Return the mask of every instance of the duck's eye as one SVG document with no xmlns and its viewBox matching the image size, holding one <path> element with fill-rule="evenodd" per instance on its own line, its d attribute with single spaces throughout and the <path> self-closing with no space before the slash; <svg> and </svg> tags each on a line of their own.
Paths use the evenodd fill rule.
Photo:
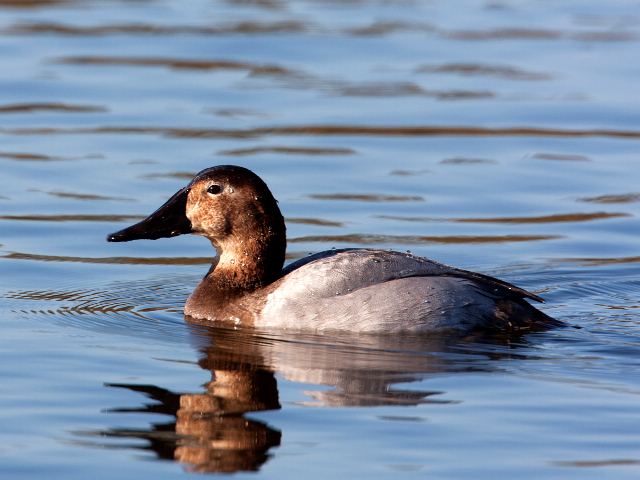
<svg viewBox="0 0 640 480">
<path fill-rule="evenodd" d="M 223 189 L 222 186 L 221 186 L 217 184 L 212 184 L 207 188 L 207 192 L 210 194 L 215 195 L 221 193 Z"/>
</svg>

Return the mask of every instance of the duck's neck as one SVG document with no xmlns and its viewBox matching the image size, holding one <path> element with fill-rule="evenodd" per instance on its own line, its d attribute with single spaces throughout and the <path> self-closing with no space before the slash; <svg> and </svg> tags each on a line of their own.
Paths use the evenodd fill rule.
<svg viewBox="0 0 640 480">
<path fill-rule="evenodd" d="M 286 238 L 283 219 L 281 222 L 271 222 L 266 225 L 260 225 L 264 229 L 257 229 L 258 225 L 254 225 L 244 233 L 232 234 L 222 242 L 212 242 L 218 253 L 218 261 L 213 266 L 205 278 L 210 285 L 217 290 L 229 293 L 246 293 L 269 284 L 279 277 L 284 263 L 286 244 Z"/>
</svg>

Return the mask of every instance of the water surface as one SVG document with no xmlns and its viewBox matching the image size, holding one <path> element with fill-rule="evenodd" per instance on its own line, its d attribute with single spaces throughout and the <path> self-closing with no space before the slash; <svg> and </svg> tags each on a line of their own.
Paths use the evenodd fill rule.
<svg viewBox="0 0 640 480">
<path fill-rule="evenodd" d="M 0 321 L 1 478 L 178 478 L 196 472 L 270 478 L 514 478 L 637 478 L 640 471 L 640 275 L 639 76 L 640 14 L 637 2 L 441 1 L 188 1 L 0 1 L 0 140 Z M 288 261 L 329 247 L 370 246 L 403 250 L 500 277 L 544 296 L 543 311 L 569 324 L 567 328 L 516 337 L 477 335 L 461 338 L 343 334 L 325 335 L 222 329 L 197 325 L 182 317 L 183 302 L 208 267 L 213 251 L 205 240 L 191 237 L 108 245 L 104 236 L 150 213 L 201 169 L 223 163 L 239 164 L 258 172 L 271 187 L 288 221 Z"/>
</svg>

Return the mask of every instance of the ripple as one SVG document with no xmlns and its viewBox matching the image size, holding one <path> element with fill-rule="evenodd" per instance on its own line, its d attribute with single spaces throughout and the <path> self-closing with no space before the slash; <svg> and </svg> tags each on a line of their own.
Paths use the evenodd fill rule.
<svg viewBox="0 0 640 480">
<path fill-rule="evenodd" d="M 631 217 L 632 215 L 627 213 L 609 212 L 595 212 L 591 213 L 578 213 L 556 214 L 539 216 L 503 217 L 453 218 L 445 218 L 413 216 L 383 215 L 377 215 L 374 217 L 385 219 L 410 222 L 432 222 L 441 221 L 463 223 L 488 223 L 511 224 L 559 223 L 572 222 L 581 222 L 613 218 Z"/>
<path fill-rule="evenodd" d="M 558 30 L 545 29 L 541 28 L 523 28 L 508 27 L 483 30 L 459 30 L 441 31 L 442 34 L 448 38 L 459 40 L 471 40 L 476 41 L 480 40 L 515 39 L 538 40 L 551 40 L 563 38 L 566 34 Z"/>
<path fill-rule="evenodd" d="M 612 30 L 570 31 L 542 28 L 502 27 L 490 29 L 469 29 L 451 30 L 440 28 L 432 24 L 421 22 L 393 21 L 377 21 L 368 25 L 346 28 L 341 33 L 357 36 L 382 36 L 397 33 L 419 33 L 435 35 L 446 39 L 460 41 L 525 40 L 532 41 L 541 40 L 548 41 L 565 39 L 589 42 L 618 42 L 633 41 L 638 38 L 634 32 L 617 29 Z"/>
<path fill-rule="evenodd" d="M 78 193 L 74 192 L 56 191 L 50 191 L 48 192 L 44 192 L 48 195 L 54 196 L 60 198 L 72 199 L 76 200 L 89 201 L 114 201 L 131 202 L 136 200 L 134 199 L 124 197 L 108 196 L 93 194 Z"/>
<path fill-rule="evenodd" d="M 554 223 L 581 222 L 615 218 L 631 217 L 632 215 L 627 213 L 607 212 L 596 212 L 592 213 L 576 213 L 558 214 L 527 217 L 505 217 L 483 218 L 461 218 L 455 219 L 452 221 L 464 223 L 508 223 L 522 224 L 541 223 Z"/>
<path fill-rule="evenodd" d="M 391 97 L 414 96 L 425 96 L 434 97 L 442 100 L 473 99 L 491 98 L 495 96 L 493 92 L 482 90 L 427 90 L 414 83 L 408 82 L 368 82 L 370 83 L 356 84 L 336 85 L 333 90 L 338 94 L 343 96 L 364 97 Z"/>
<path fill-rule="evenodd" d="M 446 90 L 444 91 L 427 91 L 427 93 L 441 100 L 454 100 L 477 99 L 483 99 L 492 98 L 496 96 L 494 92 L 486 90 Z"/>
<path fill-rule="evenodd" d="M 391 171 L 390 170 L 389 175 L 398 176 L 418 176 L 423 175 L 429 173 L 431 173 L 431 171 L 427 169 L 412 170 L 402 169 L 395 169 Z"/>
<path fill-rule="evenodd" d="M 443 37 L 455 40 L 474 41 L 501 40 L 551 40 L 568 39 L 582 41 L 602 41 L 613 42 L 632 41 L 637 39 L 637 35 L 631 32 L 617 31 L 594 31 L 572 32 L 541 28 L 529 28 L 506 27 L 501 28 L 482 30 L 440 30 L 439 32 Z"/>
<path fill-rule="evenodd" d="M 184 329 L 182 310 L 184 302 L 193 287 L 198 282 L 198 277 L 191 275 L 179 275 L 170 277 L 157 277 L 136 281 L 115 282 L 89 288 L 85 286 L 68 286 L 55 289 L 31 290 L 16 290 L 8 292 L 4 297 L 10 300 L 18 300 L 16 312 L 25 314 L 32 318 L 39 316 L 63 324 L 86 329 L 115 331 L 127 335 L 150 337 L 170 341 L 185 341 L 187 334 Z"/>
<path fill-rule="evenodd" d="M 610 42 L 615 42 L 634 41 L 638 39 L 637 34 L 631 32 L 617 31 L 592 31 L 590 32 L 581 32 L 573 33 L 570 37 L 575 40 L 585 41 Z"/>
<path fill-rule="evenodd" d="M 566 258 L 554 259 L 555 262 L 563 262 L 581 264 L 587 266 L 602 266 L 633 263 L 640 263 L 640 256 L 631 256 L 629 257 L 605 257 L 601 258 L 593 257 L 584 257 Z"/>
<path fill-rule="evenodd" d="M 640 465 L 640 460 L 634 459 L 605 459 L 601 460 L 584 460 L 562 461 L 553 462 L 554 465 L 566 467 L 588 468 L 616 466 L 629 466 Z"/>
<path fill-rule="evenodd" d="M 224 0 L 228 3 L 238 6 L 251 6 L 256 7 L 267 10 L 280 10 L 285 8 L 285 4 L 283 0 Z"/>
<path fill-rule="evenodd" d="M 421 196 L 393 195 L 370 194 L 366 193 L 360 194 L 338 193 L 331 194 L 312 194 L 308 195 L 308 198 L 316 200 L 327 200 L 350 201 L 373 202 L 422 202 L 426 200 Z"/>
<path fill-rule="evenodd" d="M 587 161 L 591 161 L 591 159 L 585 155 L 573 154 L 544 153 L 536 153 L 531 156 L 531 158 L 540 160 L 563 161 L 577 161 L 582 162 Z"/>
<path fill-rule="evenodd" d="M 27 113 L 41 111 L 61 112 L 82 113 L 89 113 L 104 112 L 108 111 L 105 107 L 93 105 L 88 105 L 72 104 L 53 102 L 42 102 L 40 103 L 20 103 L 0 105 L 0 114 L 21 113 Z"/>
<path fill-rule="evenodd" d="M 26 9 L 55 6 L 63 4 L 68 4 L 73 0 L 0 0 L 0 7 L 4 7 Z"/>
<path fill-rule="evenodd" d="M 292 218 L 286 218 L 286 223 L 297 224 L 301 224 L 318 226 L 333 227 L 343 227 L 344 223 L 336 221 L 314 218 L 303 218 L 296 217 Z"/>
<path fill-rule="evenodd" d="M 244 156 L 268 153 L 298 155 L 349 155 L 357 153 L 353 149 L 349 148 L 310 147 L 271 146 L 257 146 L 259 147 L 226 150 L 222 150 L 217 152 L 218 155 L 236 156 Z"/>
<path fill-rule="evenodd" d="M 492 235 L 488 236 L 466 235 L 444 236 L 420 236 L 398 235 L 368 234 L 348 234 L 342 235 L 305 236 L 288 239 L 289 243 L 310 243 L 314 242 L 331 243 L 345 243 L 362 245 L 381 244 L 400 244 L 409 245 L 432 244 L 473 244 L 496 243 L 525 242 L 531 241 L 554 240 L 563 238 L 562 236 L 554 235 Z"/>
<path fill-rule="evenodd" d="M 413 422 L 418 423 L 425 422 L 426 418 L 421 417 L 417 416 L 393 415 L 378 415 L 377 418 L 384 421 L 390 421 L 394 422 L 398 421 L 401 422 Z M 451 401 L 446 403 L 452 403 Z"/>
<path fill-rule="evenodd" d="M 184 266 L 205 264 L 210 265 L 212 261 L 213 257 L 88 257 L 66 256 L 47 255 L 18 252 L 12 252 L 0 257 L 0 258 L 14 260 L 26 260 L 50 262 L 68 262 L 98 264 L 116 264 L 139 265 L 179 265 Z"/>
<path fill-rule="evenodd" d="M 501 65 L 492 65 L 477 63 L 447 63 L 439 65 L 424 65 L 417 68 L 415 72 L 422 73 L 434 73 L 455 74 L 467 76 L 487 76 L 503 78 L 513 80 L 548 80 L 552 78 L 549 74 L 524 70 L 516 67 Z"/>
<path fill-rule="evenodd" d="M 49 215 L 43 214 L 29 214 L 25 215 L 0 215 L 0 220 L 21 221 L 52 222 L 115 222 L 136 221 L 144 218 L 144 216 L 134 215 L 106 214 L 53 214 Z"/>
<path fill-rule="evenodd" d="M 215 256 L 205 257 L 128 257 L 124 256 L 112 257 L 89 257 L 67 256 L 48 255 L 22 252 L 12 252 L 0 256 L 0 259 L 51 262 L 66 262 L 77 263 L 100 264 L 150 265 L 173 265 L 180 266 L 203 265 L 211 265 Z M 298 259 L 306 254 L 302 252 L 287 252 L 285 259 L 289 260 Z"/>
<path fill-rule="evenodd" d="M 336 86 L 334 90 L 340 95 L 346 96 L 363 97 L 390 97 L 413 96 L 428 96 L 437 98 L 443 100 L 492 98 L 496 95 L 492 92 L 484 90 L 427 90 L 414 83 L 406 82 L 371 82 L 360 84 L 349 84 L 340 86 Z"/>
<path fill-rule="evenodd" d="M 444 159 L 439 162 L 440 164 L 461 165 L 484 164 L 494 164 L 498 163 L 494 160 L 481 158 L 479 158 L 453 157 L 455 158 L 450 158 Z"/>
<path fill-rule="evenodd" d="M 149 129 L 153 133 L 160 133 L 181 138 L 190 137 L 199 138 L 214 137 L 248 137 L 266 135 L 319 135 L 390 136 L 526 136 L 559 137 L 581 137 L 596 136 L 630 138 L 640 138 L 640 131 L 630 130 L 580 129 L 560 129 L 525 127 L 490 128 L 476 127 L 454 126 L 416 126 L 412 127 L 380 126 L 324 125 L 305 125 L 301 126 L 292 126 L 268 127 L 239 130 L 193 129 Z M 102 133 L 101 129 L 87 129 L 88 133 Z M 104 133 L 120 133 L 117 128 L 112 132 L 107 126 Z"/>
<path fill-rule="evenodd" d="M 586 197 L 577 199 L 582 202 L 593 203 L 609 204 L 614 203 L 634 203 L 640 201 L 640 193 L 629 193 L 625 194 L 617 194 L 603 195 L 591 197 Z"/>
<path fill-rule="evenodd" d="M 61 161 L 80 160 L 91 159 L 89 160 L 104 159 L 104 156 L 100 154 L 92 154 L 81 156 L 57 156 L 45 154 L 25 152 L 14 152 L 0 151 L 0 158 L 19 161 L 38 162 Z"/>
<path fill-rule="evenodd" d="M 74 56 L 62 57 L 55 60 L 59 63 L 77 65 L 120 66 L 155 67 L 162 67 L 181 70 L 235 70 L 246 71 L 253 75 L 267 75 L 298 76 L 300 73 L 274 64 L 257 64 L 227 60 L 206 60 L 173 58 L 151 57 L 133 57 L 101 56 L 95 55 L 93 56 Z"/>
<path fill-rule="evenodd" d="M 640 305 L 632 305 L 627 304 L 623 305 L 601 305 L 599 306 L 603 306 L 608 309 L 613 310 L 635 310 L 640 309 Z"/>
<path fill-rule="evenodd" d="M 131 126 L 112 126 L 77 128 L 40 127 L 22 128 L 0 128 L 0 134 L 19 135 L 77 135 L 81 134 L 100 135 L 128 134 L 139 135 L 159 135 L 171 138 L 225 138 L 246 139 L 264 136 L 360 136 L 383 137 L 430 137 L 434 136 L 477 137 L 555 137 L 563 138 L 602 137 L 634 139 L 640 139 L 640 130 L 590 129 L 561 129 L 537 127 L 506 127 L 496 128 L 465 126 L 438 126 L 432 125 L 394 126 L 340 125 L 311 125 L 276 126 L 241 129 L 157 127 Z"/>
<path fill-rule="evenodd" d="M 3 33 L 33 35 L 38 34 L 74 36 L 101 36 L 118 34 L 137 35 L 182 35 L 186 34 L 203 35 L 250 34 L 287 33 L 299 33 L 307 31 L 308 27 L 305 23 L 294 20 L 284 20 L 271 22 L 261 21 L 245 21 L 216 26 L 202 25 L 163 25 L 147 23 L 119 23 L 91 26 L 82 26 L 51 22 L 23 22 L 15 24 L 6 29 Z"/>
<path fill-rule="evenodd" d="M 47 155 L 41 154 L 21 152 L 10 152 L 2 151 L 0 154 L 0 158 L 22 161 L 54 161 L 65 160 L 65 158 Z"/>
<path fill-rule="evenodd" d="M 178 35 L 202 35 L 206 36 L 225 35 L 253 35 L 299 33 L 310 33 L 339 34 L 355 36 L 382 36 L 399 33 L 420 33 L 434 35 L 447 39 L 459 41 L 520 40 L 560 40 L 565 39 L 588 42 L 618 42 L 633 41 L 639 38 L 635 32 L 617 29 L 582 31 L 565 31 L 542 28 L 505 27 L 485 30 L 446 30 L 424 22 L 392 21 L 377 21 L 367 25 L 337 29 L 331 29 L 293 19 L 287 19 L 278 21 L 257 21 L 251 20 L 214 25 L 163 25 L 143 22 L 127 23 L 113 23 L 90 26 L 83 26 L 57 22 L 34 22 L 24 21 L 11 25 L 3 30 L 4 34 L 21 35 L 100 36 L 115 35 L 155 35 L 159 36 Z M 63 0 L 55 1 L 16 0 L 0 2 L 0 6 L 19 6 L 23 3 L 40 4 L 67 3 Z M 521 72 L 516 69 L 512 78 L 526 80 L 537 80 L 544 79 L 534 72 L 530 78 L 525 78 L 529 72 Z M 489 75 L 508 76 L 512 73 L 498 65 L 498 70 L 478 73 Z M 475 65 L 473 64 L 451 64 L 455 65 Z M 454 71 L 450 73 L 467 73 Z"/>
<path fill-rule="evenodd" d="M 156 173 L 146 174 L 141 176 L 141 178 L 149 180 L 164 179 L 168 178 L 173 179 L 190 180 L 194 178 L 197 172 L 175 171 L 176 172 Z"/>
<path fill-rule="evenodd" d="M 160 163 L 159 161 L 150 159 L 141 158 L 139 159 L 134 159 L 127 162 L 130 165 L 156 165 Z"/>
<path fill-rule="evenodd" d="M 436 31 L 436 29 L 433 25 L 426 23 L 399 21 L 377 21 L 375 22 L 364 26 L 348 28 L 344 30 L 344 33 L 357 36 L 378 36 L 401 32 L 422 32 L 431 33 Z"/>
<path fill-rule="evenodd" d="M 215 115 L 223 117 L 233 118 L 242 117 L 269 117 L 269 115 L 265 113 L 260 112 L 256 110 L 247 109 L 243 108 L 209 108 L 204 110 L 206 112 Z"/>
<path fill-rule="evenodd" d="M 342 96 L 365 97 L 386 97 L 417 96 L 428 94 L 422 87 L 414 83 L 408 82 L 370 82 L 359 84 L 350 84 L 336 85 L 334 88 L 335 93 Z"/>
</svg>

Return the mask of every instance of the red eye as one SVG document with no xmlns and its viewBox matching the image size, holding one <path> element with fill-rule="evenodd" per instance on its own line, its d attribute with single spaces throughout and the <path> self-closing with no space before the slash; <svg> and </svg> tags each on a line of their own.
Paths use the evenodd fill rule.
<svg viewBox="0 0 640 480">
<path fill-rule="evenodd" d="M 207 188 L 207 192 L 210 194 L 215 195 L 221 193 L 223 189 L 220 185 L 216 184 L 212 184 Z"/>
</svg>

